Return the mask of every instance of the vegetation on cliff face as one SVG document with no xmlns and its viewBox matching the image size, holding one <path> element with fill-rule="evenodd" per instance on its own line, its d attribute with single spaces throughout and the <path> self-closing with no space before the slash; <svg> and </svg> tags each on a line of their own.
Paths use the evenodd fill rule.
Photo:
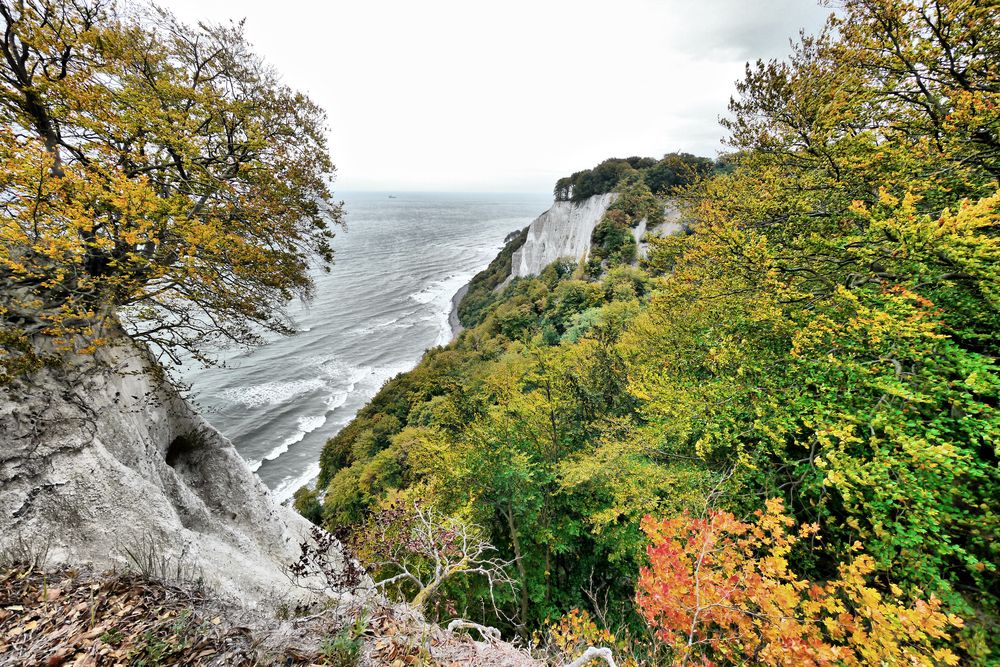
<svg viewBox="0 0 1000 667">
<path fill-rule="evenodd" d="M 571 200 L 568 193 L 584 192 L 587 197 L 572 197 L 574 203 L 590 197 L 614 192 L 616 196 L 592 232 L 586 270 L 594 278 L 609 268 L 635 263 L 638 249 L 634 229 L 644 222 L 649 230 L 664 222 L 663 200 L 653 193 L 669 194 L 678 187 L 712 171 L 715 165 L 711 160 L 684 154 L 669 154 L 662 160 L 633 157 L 626 160 L 609 159 L 592 169 L 579 172 L 558 182 L 555 194 L 557 202 Z M 488 267 L 473 278 L 457 310 L 459 321 L 466 327 L 478 322 L 486 311 L 500 299 L 501 292 L 498 288 L 512 275 L 512 257 L 527 241 L 530 226 L 513 236 Z M 599 175 L 592 178 L 583 176 L 591 173 Z"/>
<path fill-rule="evenodd" d="M 327 185 L 334 170 L 326 149 L 323 112 L 306 97 L 287 88 L 250 49 L 239 25 L 189 27 L 158 8 L 130 8 L 101 0 L 75 3 L 28 0 L 0 3 L 5 28 L 0 43 L 0 303 L 0 378 L 11 377 L 40 364 L 29 338 L 41 333 L 66 343 L 79 333 L 91 345 L 102 320 L 122 318 L 131 335 L 172 356 L 180 348 L 199 355 L 211 341 L 257 341 L 261 329 L 289 330 L 280 307 L 292 297 L 310 292 L 309 260 L 331 261 L 332 228 L 341 217 Z"/>
<path fill-rule="evenodd" d="M 647 229 L 652 229 L 664 221 L 664 202 L 654 195 L 640 174 L 630 174 L 623 177 L 615 189 L 616 197 L 592 232 L 586 266 L 587 273 L 593 277 L 598 277 L 607 269 L 619 266 L 633 264 L 639 255 L 634 229 L 645 223 Z"/>
<path fill-rule="evenodd" d="M 458 317 L 463 326 L 468 326 L 479 319 L 483 311 L 489 307 L 496 299 L 496 289 L 512 274 L 512 258 L 514 253 L 523 246 L 527 239 L 528 231 L 527 227 L 515 234 L 505 245 L 498 255 L 491 262 L 485 270 L 479 273 L 470 281 L 466 294 L 459 304 L 457 310 Z"/>
<path fill-rule="evenodd" d="M 489 588 L 473 578 L 437 590 L 439 615 L 462 614 L 530 630 L 556 627 L 604 638 L 637 661 L 786 664 L 792 655 L 802 664 L 986 664 L 998 646 L 998 504 L 1000 273 L 1000 8 L 962 0 L 848 0 L 823 35 L 802 38 L 786 61 L 750 64 L 726 120 L 735 152 L 728 167 L 687 187 L 682 196 L 692 234 L 655 241 L 644 263 L 588 272 L 559 261 L 534 278 L 514 280 L 473 318 L 456 343 L 430 351 L 416 370 L 393 380 L 324 450 L 319 515 L 326 526 L 361 526 L 372 511 L 417 500 L 483 529 L 517 575 L 518 592 L 499 597 L 500 617 L 484 604 Z"/>
</svg>

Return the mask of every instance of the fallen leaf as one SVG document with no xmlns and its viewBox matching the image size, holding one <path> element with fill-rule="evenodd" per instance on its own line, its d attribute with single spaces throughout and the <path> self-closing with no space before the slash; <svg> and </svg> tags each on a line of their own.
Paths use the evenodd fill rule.
<svg viewBox="0 0 1000 667">
<path fill-rule="evenodd" d="M 69 649 L 63 648 L 57 651 L 47 658 L 46 663 L 47 667 L 55 667 L 62 664 L 66 659 L 69 653 Z"/>
</svg>

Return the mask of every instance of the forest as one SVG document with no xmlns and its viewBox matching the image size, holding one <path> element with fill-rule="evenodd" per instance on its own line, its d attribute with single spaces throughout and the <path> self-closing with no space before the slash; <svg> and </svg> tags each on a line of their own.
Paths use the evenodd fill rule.
<svg viewBox="0 0 1000 667">
<path fill-rule="evenodd" d="M 723 168 L 725 161 L 717 163 L 711 159 L 692 155 L 688 153 L 669 153 L 659 160 L 634 156 L 625 159 L 611 158 L 602 162 L 593 168 L 576 172 L 557 181 L 553 191 L 555 201 L 582 201 L 594 195 L 615 192 L 622 179 L 638 176 L 653 193 L 664 194 L 676 187 L 689 184 L 711 172 L 718 166 Z"/>
<path fill-rule="evenodd" d="M 965 0 L 845 0 L 819 35 L 803 35 L 785 59 L 748 64 L 723 122 L 730 138 L 724 165 L 689 156 L 609 161 L 556 183 L 557 200 L 616 190 L 620 196 L 596 229 L 588 262 L 557 261 L 536 277 L 515 279 L 500 290 L 512 249 L 480 277 L 477 297 L 459 310 L 466 330 L 451 345 L 430 350 L 415 371 L 395 377 L 323 450 L 318 490 L 300 490 L 295 506 L 310 519 L 338 533 L 387 591 L 414 602 L 435 619 L 468 618 L 572 654 L 590 645 L 610 646 L 622 664 L 992 664 L 998 643 L 998 470 L 1000 375 L 1000 10 L 990 3 Z M 644 218 L 654 222 L 668 199 L 682 209 L 688 233 L 648 240 L 649 253 L 641 259 L 626 229 Z M 453 576 L 434 575 L 441 562 Z"/>
</svg>

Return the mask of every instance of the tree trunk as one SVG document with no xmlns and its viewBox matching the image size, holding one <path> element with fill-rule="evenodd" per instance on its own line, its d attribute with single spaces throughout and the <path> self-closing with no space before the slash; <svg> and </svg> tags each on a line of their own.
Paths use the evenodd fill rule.
<svg viewBox="0 0 1000 667">
<path fill-rule="evenodd" d="M 520 625 L 526 628 L 527 621 L 529 600 L 526 573 L 525 569 L 517 531 L 513 518 L 511 503 L 508 501 L 504 512 L 506 517 L 511 538 L 515 560 L 515 564 L 519 574 L 522 583 L 520 593 Z"/>
</svg>

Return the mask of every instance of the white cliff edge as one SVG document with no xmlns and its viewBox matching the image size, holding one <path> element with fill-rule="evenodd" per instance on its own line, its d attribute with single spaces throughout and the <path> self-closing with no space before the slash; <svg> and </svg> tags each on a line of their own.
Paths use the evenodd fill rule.
<svg viewBox="0 0 1000 667">
<path fill-rule="evenodd" d="M 538 274 L 550 263 L 560 258 L 570 258 L 580 261 L 585 261 L 589 252 L 592 233 L 604 214 L 617 197 L 617 192 L 593 196 L 581 202 L 556 201 L 551 208 L 532 222 L 524 245 L 513 253 L 510 276 L 500 287 L 515 277 L 524 277 Z M 642 220 L 632 231 L 638 247 L 639 257 L 644 258 L 647 252 L 647 245 L 643 240 L 646 235 L 663 236 L 681 232 L 684 228 L 680 211 L 673 202 L 668 202 L 664 211 L 664 222 L 648 229 L 646 219 Z"/>
<path fill-rule="evenodd" d="M 616 197 L 616 192 L 593 196 L 581 202 L 555 201 L 550 209 L 537 218 L 530 224 L 527 238 L 523 246 L 513 253 L 510 278 L 536 275 L 550 263 L 562 257 L 584 260 L 589 251 L 591 235 L 607 209 Z"/>
<path fill-rule="evenodd" d="M 225 437 L 207 423 L 170 384 L 146 352 L 120 333 L 111 333 L 112 343 L 88 355 L 71 355 L 61 367 L 42 369 L 26 381 L 0 391 L 0 558 L 32 557 L 45 553 L 48 565 L 64 564 L 137 569 L 135 559 L 149 558 L 171 570 L 175 569 L 249 605 L 300 597 L 286 574 L 286 567 L 297 559 L 310 525 L 293 511 L 278 504 Z"/>
<path fill-rule="evenodd" d="M 650 236 L 663 237 L 683 232 L 686 228 L 681 211 L 674 202 L 669 201 L 664 208 L 664 222 L 649 228 L 645 218 L 633 229 L 633 235 L 637 244 L 638 255 L 640 259 L 645 259 L 648 255 L 648 244 L 644 239 Z"/>
</svg>

